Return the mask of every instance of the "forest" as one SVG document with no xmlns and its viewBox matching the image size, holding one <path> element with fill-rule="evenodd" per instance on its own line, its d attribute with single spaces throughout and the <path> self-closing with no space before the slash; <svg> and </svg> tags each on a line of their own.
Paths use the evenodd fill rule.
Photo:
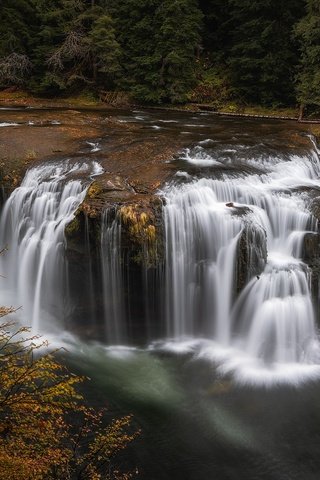
<svg viewBox="0 0 320 480">
<path fill-rule="evenodd" d="M 15 86 L 22 87 L 36 95 L 45 96 L 67 95 L 84 89 L 96 93 L 101 90 L 126 92 L 136 101 L 147 104 L 178 104 L 188 102 L 208 103 L 218 105 L 226 101 L 234 101 L 241 105 L 253 104 L 271 107 L 299 106 L 311 114 L 317 113 L 320 106 L 320 5 L 319 0 L 185 0 L 2 0 L 0 14 L 0 88 Z"/>
</svg>

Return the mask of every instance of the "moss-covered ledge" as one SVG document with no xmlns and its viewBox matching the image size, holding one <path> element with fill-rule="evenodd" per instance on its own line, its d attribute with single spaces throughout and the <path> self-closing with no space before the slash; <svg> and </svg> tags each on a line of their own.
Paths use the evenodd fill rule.
<svg viewBox="0 0 320 480">
<path fill-rule="evenodd" d="M 157 268 L 164 260 L 164 232 L 163 227 L 162 200 L 158 195 L 150 193 L 138 193 L 123 177 L 106 174 L 91 183 L 87 191 L 86 197 L 75 213 L 74 219 L 66 226 L 65 235 L 68 249 L 74 252 L 83 253 L 84 247 L 84 240 L 89 241 L 91 254 L 98 254 L 101 247 L 101 231 L 103 227 L 104 212 L 108 211 L 108 222 L 115 220 L 121 224 L 121 249 L 126 252 L 126 258 L 134 264 L 148 268 Z"/>
</svg>

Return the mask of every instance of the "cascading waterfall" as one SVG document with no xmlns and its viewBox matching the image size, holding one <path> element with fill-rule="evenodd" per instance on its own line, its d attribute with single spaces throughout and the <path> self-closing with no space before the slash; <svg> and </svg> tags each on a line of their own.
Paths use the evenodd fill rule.
<svg viewBox="0 0 320 480">
<path fill-rule="evenodd" d="M 110 344 L 122 344 L 127 341 L 126 326 L 126 307 L 124 295 L 123 274 L 123 266 L 121 263 L 121 253 L 120 249 L 121 235 L 121 222 L 117 217 L 112 219 L 112 211 L 106 210 L 103 214 L 102 220 L 101 243 L 101 256 L 102 270 L 103 290 L 104 312 L 107 338 Z"/>
<path fill-rule="evenodd" d="M 165 209 L 167 266 L 166 273 L 168 334 L 176 338 L 196 334 L 199 330 L 199 322 L 202 323 L 203 334 L 211 335 L 215 333 L 215 337 L 222 343 L 228 344 L 230 337 L 230 325 L 229 320 L 232 296 L 232 290 L 235 258 L 237 243 L 241 229 L 241 222 L 239 218 L 233 218 L 230 214 L 230 208 L 218 201 L 216 192 L 208 186 L 201 188 L 197 184 L 181 189 L 171 189 L 167 196 L 167 205 Z M 211 322 L 212 318 L 216 318 L 216 322 Z"/>
<path fill-rule="evenodd" d="M 88 182 L 81 181 L 81 175 L 88 176 L 101 173 L 101 167 L 95 161 L 90 164 L 65 162 L 49 163 L 32 168 L 26 174 L 21 186 L 14 191 L 5 204 L 1 219 L 0 230 L 0 245 L 7 246 L 8 251 L 0 258 L 0 271 L 5 278 L 2 285 L 0 302 L 4 305 L 22 306 L 23 323 L 28 322 L 32 327 L 33 331 L 58 329 L 68 312 L 68 304 L 66 278 L 66 263 L 64 257 L 64 231 L 67 224 L 73 219 L 75 211 L 84 198 Z"/>
<path fill-rule="evenodd" d="M 320 375 L 320 349 L 310 286 L 311 270 L 303 260 L 303 246 L 306 233 L 318 235 L 318 223 L 308 210 L 310 199 L 308 190 L 317 189 L 320 175 L 319 152 L 315 143 L 309 155 L 259 156 L 225 164 L 216 154 L 210 140 L 202 140 L 195 148 L 187 150 L 179 162 L 187 171 L 179 171 L 174 181 L 161 192 L 165 198 L 164 216 L 166 245 L 166 259 L 163 277 L 161 268 L 148 277 L 148 266 L 132 268 L 130 256 L 123 251 L 121 222 L 113 210 L 107 210 L 102 216 L 100 252 L 101 269 L 97 268 L 95 252 L 91 252 L 89 225 L 85 228 L 86 254 L 88 258 L 88 273 L 77 299 L 90 297 L 92 317 L 83 313 L 83 325 L 93 321 L 99 328 L 104 311 L 106 336 L 110 345 L 123 345 L 135 341 L 166 337 L 166 347 L 181 351 L 185 348 L 195 356 L 212 360 L 222 375 L 231 375 L 240 382 L 254 382 L 297 381 Z M 103 171 L 96 162 L 80 162 L 62 161 L 38 166 L 28 171 L 20 187 L 15 190 L 5 204 L 0 223 L 0 245 L 9 249 L 0 259 L 0 272 L 4 277 L 0 297 L 0 304 L 22 306 L 21 322 L 30 324 L 35 332 L 64 329 L 74 311 L 68 288 L 68 266 L 65 256 L 64 231 L 85 196 L 90 177 Z M 153 299 L 164 291 L 165 299 L 163 305 Z M 165 319 L 158 321 L 159 311 L 165 311 Z M 71 271 L 73 281 L 80 270 Z M 244 269 L 239 287 L 239 272 Z M 240 250 L 246 245 L 246 255 Z"/>
<path fill-rule="evenodd" d="M 211 358 L 220 365 L 218 369 L 223 374 L 232 374 L 240 381 L 296 381 L 302 375 L 320 375 L 320 350 L 310 289 L 310 270 L 302 260 L 303 240 L 307 232 L 317 234 L 317 222 L 307 209 L 308 197 L 299 188 L 317 186 L 320 172 L 318 153 L 315 148 L 308 156 L 293 156 L 289 159 L 264 158 L 250 161 L 252 167 L 263 168 L 263 173 L 221 173 L 219 179 L 212 179 L 212 172 L 199 180 L 186 173 L 178 172 L 180 182 L 178 186 L 169 185 L 163 192 L 166 198 L 165 221 L 167 248 L 167 263 L 166 286 L 168 335 L 174 338 L 174 342 L 185 340 L 186 348 L 195 351 L 198 356 Z M 236 297 L 236 264 L 237 246 L 245 228 L 249 224 L 264 232 L 267 249 L 267 262 L 259 274 L 250 279 L 240 295 Z M 210 165 L 209 152 L 203 153 L 202 147 L 198 146 L 184 157 L 185 163 L 204 167 L 204 159 Z M 198 337 L 193 344 L 187 338 Z M 177 348 L 174 343 L 167 348 Z M 211 165 L 219 163 L 215 158 Z M 185 178 L 185 183 L 181 183 L 181 178 Z"/>
</svg>

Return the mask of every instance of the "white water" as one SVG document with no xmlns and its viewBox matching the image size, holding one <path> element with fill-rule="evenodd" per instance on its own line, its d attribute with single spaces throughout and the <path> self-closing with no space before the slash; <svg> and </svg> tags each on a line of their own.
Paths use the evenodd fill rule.
<svg viewBox="0 0 320 480">
<path fill-rule="evenodd" d="M 230 336 L 229 320 L 231 303 L 231 291 L 237 241 L 241 230 L 241 222 L 239 218 L 234 219 L 230 214 L 230 208 L 223 203 L 218 201 L 216 193 L 213 189 L 206 186 L 200 189 L 193 185 L 185 188 L 179 189 L 172 188 L 167 195 L 167 204 L 165 211 L 167 264 L 166 269 L 167 309 L 168 335 L 176 338 L 196 334 L 199 329 L 199 322 L 204 322 L 204 333 L 211 334 L 215 333 L 216 338 L 223 343 L 228 343 Z M 216 322 L 211 322 L 212 318 L 216 318 Z"/>
<path fill-rule="evenodd" d="M 50 163 L 32 168 L 27 173 L 20 187 L 15 190 L 6 202 L 1 218 L 0 229 L 0 245 L 8 249 L 6 253 L 0 257 L 0 271 L 3 276 L 0 298 L 0 304 L 6 305 L 23 306 L 20 315 L 24 324 L 30 324 L 34 332 L 58 329 L 68 313 L 66 266 L 64 255 L 64 230 L 67 224 L 73 219 L 75 211 L 84 198 L 88 182 L 83 183 L 79 177 L 83 175 L 97 174 L 101 169 L 100 164 L 72 163 L 66 161 L 58 163 Z M 77 175 L 77 179 L 73 179 L 71 175 Z"/>
<path fill-rule="evenodd" d="M 109 343 L 115 345 L 127 341 L 126 324 L 126 311 L 124 294 L 123 269 L 120 246 L 121 232 L 121 222 L 117 217 L 113 219 L 111 217 L 112 212 L 107 210 L 103 214 L 102 222 L 101 241 L 101 257 L 103 290 L 104 312 L 106 331 L 106 335 Z"/>
<path fill-rule="evenodd" d="M 201 146 L 199 146 L 194 149 L 192 153 L 190 149 L 186 149 L 184 159 L 188 161 L 190 164 L 194 164 L 200 166 L 207 166 L 218 165 L 221 163 L 209 155 L 208 155 Z"/>
<path fill-rule="evenodd" d="M 309 155 L 278 158 L 271 156 L 246 159 L 246 164 L 264 171 L 259 174 L 244 173 L 246 169 L 221 173 L 223 159 L 208 149 L 213 142 L 206 140 L 202 145 L 187 151 L 180 161 L 185 169 L 177 171 L 176 179 L 181 185 L 169 185 L 164 192 L 166 203 L 164 210 L 166 238 L 165 300 L 167 341 L 160 347 L 193 354 L 194 358 L 206 358 L 213 362 L 221 375 L 231 375 L 241 383 L 299 382 L 319 376 L 320 350 L 310 290 L 310 271 L 302 259 L 305 232 L 317 233 L 319 226 L 308 210 L 308 196 L 299 187 L 319 187 L 319 152 L 314 143 Z M 60 162 L 39 166 L 28 171 L 21 187 L 15 190 L 6 203 L 1 218 L 0 247 L 8 246 L 8 251 L 0 259 L 0 273 L 6 277 L 2 281 L 0 304 L 22 306 L 21 317 L 23 324 L 30 323 L 34 331 L 60 331 L 65 328 L 72 309 L 68 293 L 67 263 L 64 254 L 64 231 L 85 195 L 87 185 L 81 181 L 102 173 L 101 167 L 97 162 L 83 163 Z M 128 333 L 129 306 L 125 282 L 124 262 L 121 256 L 121 224 L 117 218 L 111 220 L 107 211 L 102 220 L 101 245 L 102 287 L 106 334 L 109 343 L 115 345 L 129 342 Z M 247 228 L 251 231 L 251 247 L 262 251 L 261 242 L 267 245 L 267 261 L 257 276 L 248 279 L 240 295 L 236 296 L 236 268 L 240 241 Z M 188 168 L 207 169 L 200 180 L 188 173 Z M 256 259 L 249 251 L 247 270 Z M 91 278 L 91 298 L 95 302 L 93 282 Z M 150 348 L 159 348 L 155 343 Z"/>
<path fill-rule="evenodd" d="M 320 375 L 320 350 L 310 289 L 310 270 L 301 258 L 303 241 L 306 232 L 317 232 L 317 222 L 307 210 L 307 196 L 292 189 L 304 186 L 318 186 L 320 170 L 318 151 L 314 148 L 307 157 L 291 156 L 290 161 L 268 158 L 250 161 L 253 166 L 264 167 L 264 174 L 224 174 L 221 179 L 204 178 L 174 187 L 170 184 L 164 193 L 166 198 L 165 223 L 167 246 L 166 295 L 168 336 L 174 339 L 165 344 L 165 348 L 189 352 L 193 351 L 195 356 L 208 358 L 216 363 L 221 374 L 231 374 L 240 382 L 248 383 L 285 381 L 296 382 L 306 378 Z M 237 246 L 244 228 L 248 224 L 263 232 L 267 243 L 268 258 L 264 269 L 250 280 L 238 298 L 235 293 Z M 191 152 L 187 150 L 184 160 L 203 166 L 210 161 L 209 153 L 197 147 Z M 189 337 L 199 337 L 194 342 Z"/>
<path fill-rule="evenodd" d="M 95 153 L 101 150 L 101 148 L 99 142 L 94 142 L 86 141 L 86 142 L 91 148 L 91 153 Z"/>
<path fill-rule="evenodd" d="M 3 127 L 10 127 L 19 126 L 19 124 L 14 122 L 0 122 L 0 128 Z"/>
</svg>

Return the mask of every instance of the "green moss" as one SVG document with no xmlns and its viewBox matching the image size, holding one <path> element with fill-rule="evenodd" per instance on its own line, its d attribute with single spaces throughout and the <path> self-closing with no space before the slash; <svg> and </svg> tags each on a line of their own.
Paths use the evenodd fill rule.
<svg viewBox="0 0 320 480">
<path fill-rule="evenodd" d="M 90 186 L 87 192 L 87 197 L 91 199 L 97 198 L 103 191 L 101 184 L 96 181 L 94 181 Z"/>
<path fill-rule="evenodd" d="M 65 230 L 65 234 L 67 238 L 71 238 L 76 236 L 79 232 L 81 228 L 80 220 L 79 220 L 78 216 L 74 216 L 76 217 L 66 226 Z"/>
<path fill-rule="evenodd" d="M 161 263 L 162 255 L 161 253 L 162 237 L 160 230 L 155 224 L 155 216 L 151 209 L 147 207 L 143 210 L 143 206 L 136 204 L 132 205 L 125 205 L 121 207 L 119 211 L 120 219 L 126 231 L 128 243 L 133 247 L 133 251 L 132 260 L 138 264 L 144 264 L 148 267 L 152 267 Z"/>
</svg>

